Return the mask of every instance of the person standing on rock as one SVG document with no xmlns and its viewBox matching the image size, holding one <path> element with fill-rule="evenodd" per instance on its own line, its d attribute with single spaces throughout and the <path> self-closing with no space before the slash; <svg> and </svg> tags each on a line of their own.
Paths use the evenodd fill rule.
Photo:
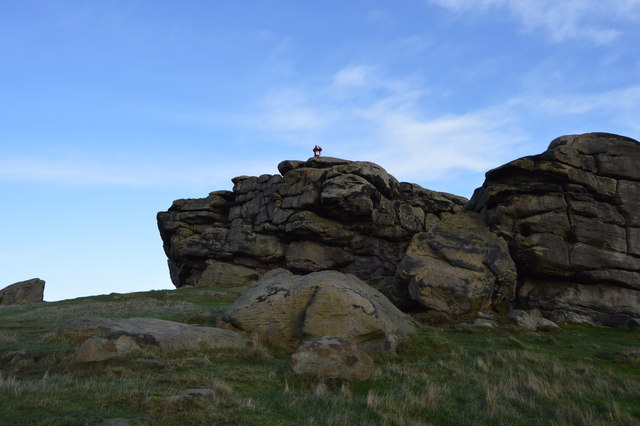
<svg viewBox="0 0 640 426">
<path fill-rule="evenodd" d="M 319 157 L 322 151 L 322 148 L 320 146 L 316 145 L 315 145 L 314 149 L 313 147 L 314 157 Z"/>
</svg>

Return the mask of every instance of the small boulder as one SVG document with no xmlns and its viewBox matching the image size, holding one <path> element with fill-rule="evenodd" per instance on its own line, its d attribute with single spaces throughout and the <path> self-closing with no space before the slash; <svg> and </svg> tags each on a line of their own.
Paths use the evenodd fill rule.
<svg viewBox="0 0 640 426">
<path fill-rule="evenodd" d="M 334 378 L 365 381 L 370 377 L 373 366 L 373 361 L 372 357 L 360 349 L 353 343 L 340 338 L 325 336 L 318 340 L 310 341 L 300 346 L 292 356 L 291 363 L 293 372 L 300 375 L 307 375 L 322 378 Z"/>
<path fill-rule="evenodd" d="M 43 300 L 43 294 L 46 281 L 36 278 L 12 284 L 0 290 L 0 305 L 18 305 L 42 302 Z"/>
<path fill-rule="evenodd" d="M 114 359 L 130 358 L 141 354 L 141 349 L 134 339 L 126 335 L 122 335 L 117 338 L 105 338 L 98 336 L 89 337 L 78 349 L 71 362 L 77 363 L 90 362 L 99 362 Z"/>
<path fill-rule="evenodd" d="M 514 310 L 509 313 L 509 317 L 517 326 L 525 329 L 534 330 L 546 330 L 559 328 L 557 324 L 554 322 L 545 318 L 531 315 L 524 311 L 520 310 Z"/>
<path fill-rule="evenodd" d="M 327 336 L 334 336 L 348 339 L 367 351 L 394 351 L 397 345 L 410 334 L 416 332 L 417 328 L 411 319 L 392 304 L 383 294 L 371 287 L 355 276 L 334 271 L 321 271 L 302 276 L 295 275 L 288 271 L 280 269 L 268 272 L 258 281 L 248 286 L 240 297 L 224 312 L 219 321 L 219 326 L 276 338 L 289 338 L 312 340 Z"/>
<path fill-rule="evenodd" d="M 494 328 L 498 327 L 497 323 L 493 321 L 478 318 L 473 321 L 473 323 L 463 323 L 457 324 L 458 327 L 469 328 Z"/>
<path fill-rule="evenodd" d="M 74 362 L 94 362 L 117 358 L 126 358 L 138 355 L 141 351 L 157 353 L 163 355 L 185 352 L 201 352 L 225 350 L 245 350 L 255 345 L 251 340 L 233 331 L 210 327 L 200 327 L 171 321 L 149 318 L 114 319 L 110 318 L 84 318 L 72 321 L 62 326 L 58 333 L 59 338 L 67 336 L 91 336 L 79 348 L 74 358 Z"/>
<path fill-rule="evenodd" d="M 35 363 L 35 359 L 28 351 L 24 350 L 19 350 L 17 351 L 13 351 L 0 355 L 0 366 L 4 367 L 9 371 L 15 373 L 20 372 L 30 367 Z"/>
<path fill-rule="evenodd" d="M 164 398 L 155 399 L 164 409 L 168 409 L 174 411 L 184 411 L 194 408 L 194 404 L 198 405 L 198 401 L 205 402 L 208 406 L 222 404 L 227 405 L 236 399 L 236 395 L 232 387 L 221 381 L 215 380 L 211 388 L 200 388 L 186 389 L 174 395 Z"/>
</svg>

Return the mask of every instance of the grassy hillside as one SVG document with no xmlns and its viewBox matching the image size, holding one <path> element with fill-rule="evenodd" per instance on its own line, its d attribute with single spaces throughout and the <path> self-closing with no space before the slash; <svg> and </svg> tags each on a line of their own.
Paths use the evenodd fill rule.
<svg viewBox="0 0 640 426">
<path fill-rule="evenodd" d="M 144 316 L 212 326 L 224 308 L 239 294 L 239 289 L 209 290 L 186 289 L 93 297 L 18 307 L 0 307 L 0 424 L 70 424 L 97 424 L 108 418 L 129 418 L 133 424 L 229 424 L 296 425 L 302 424 L 479 425 L 513 424 L 640 425 L 640 330 L 598 328 L 564 324 L 559 331 L 541 333 L 512 330 L 462 330 L 427 327 L 401 348 L 398 357 L 378 356 L 372 379 L 361 383 L 322 381 L 294 376 L 289 370 L 289 359 L 297 342 L 262 342 L 265 348 L 248 353 L 183 354 L 173 359 L 154 360 L 147 358 L 79 366 L 65 361 L 79 343 L 55 338 L 56 327 L 70 319 L 89 316 L 124 317 Z M 186 389 L 205 388 L 214 390 L 213 396 L 187 399 L 170 398 Z"/>
</svg>

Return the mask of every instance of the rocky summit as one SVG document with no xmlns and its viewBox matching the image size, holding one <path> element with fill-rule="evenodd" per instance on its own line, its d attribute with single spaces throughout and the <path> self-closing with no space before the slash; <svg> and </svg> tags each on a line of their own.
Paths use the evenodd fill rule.
<svg viewBox="0 0 640 426">
<path fill-rule="evenodd" d="M 158 213 L 158 223 L 173 283 L 177 286 L 244 286 L 255 281 L 272 269 L 284 268 L 298 275 L 328 270 L 352 274 L 383 293 L 401 310 L 421 311 L 427 320 L 454 322 L 475 317 L 484 312 L 506 316 L 515 308 L 535 316 L 560 321 L 584 322 L 614 326 L 628 326 L 640 322 L 640 142 L 604 132 L 558 137 L 543 154 L 521 158 L 488 172 L 484 184 L 476 190 L 471 200 L 450 194 L 432 191 L 411 183 L 399 182 L 377 164 L 318 156 L 305 161 L 283 161 L 277 166 L 280 174 L 233 178 L 233 191 L 213 191 L 207 198 L 175 200 L 168 211 Z"/>
<path fill-rule="evenodd" d="M 401 286 L 395 272 L 414 234 L 424 231 L 444 217 L 459 212 L 467 201 L 463 197 L 427 190 L 415 184 L 399 182 L 378 165 L 367 162 L 350 161 L 327 157 L 315 157 L 305 161 L 283 161 L 277 166 L 281 174 L 256 177 L 241 176 L 233 179 L 233 191 L 217 191 L 202 199 L 175 200 L 169 211 L 158 213 L 158 224 L 168 258 L 171 277 L 175 286 L 237 286 L 251 283 L 268 270 L 285 268 L 295 273 L 307 273 L 324 270 L 333 270 L 353 274 L 379 289 L 401 307 L 411 303 L 405 286 Z"/>
</svg>

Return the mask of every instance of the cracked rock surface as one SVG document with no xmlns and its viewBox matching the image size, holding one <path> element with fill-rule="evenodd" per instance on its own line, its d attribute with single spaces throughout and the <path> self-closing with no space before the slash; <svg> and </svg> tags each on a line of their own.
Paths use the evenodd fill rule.
<svg viewBox="0 0 640 426">
<path fill-rule="evenodd" d="M 512 256 L 517 266 L 519 278 L 518 305 L 525 309 L 538 309 L 546 318 L 626 327 L 628 322 L 640 316 L 640 144 L 633 139 L 605 133 L 590 133 L 556 138 L 544 153 L 518 159 L 488 172 L 484 185 L 475 192 L 467 208 L 481 213 L 489 227 L 507 241 Z"/>
<path fill-rule="evenodd" d="M 307 273 L 324 270 L 334 270 L 355 275 L 381 290 L 400 307 L 410 300 L 405 287 L 399 286 L 396 276 L 396 269 L 413 235 L 424 230 L 442 218 L 460 211 L 467 200 L 462 197 L 428 190 L 415 184 L 399 182 L 378 165 L 368 162 L 351 161 L 328 157 L 316 157 L 305 161 L 282 161 L 278 167 L 280 174 L 255 177 L 241 176 L 233 179 L 233 191 L 215 191 L 205 198 L 176 200 L 168 211 L 159 213 L 157 219 L 173 283 L 178 287 L 190 285 L 207 287 L 242 286 L 254 281 L 270 269 L 285 268 L 295 273 Z"/>
<path fill-rule="evenodd" d="M 453 321 L 472 318 L 479 310 L 508 312 L 511 304 L 515 299 L 517 272 L 505 241 L 490 231 L 478 213 L 469 212 L 454 215 L 443 219 L 427 232 L 419 233 L 415 235 L 398 269 L 399 277 L 407 283 L 411 297 L 427 309 L 426 314 L 432 321 Z"/>
</svg>

